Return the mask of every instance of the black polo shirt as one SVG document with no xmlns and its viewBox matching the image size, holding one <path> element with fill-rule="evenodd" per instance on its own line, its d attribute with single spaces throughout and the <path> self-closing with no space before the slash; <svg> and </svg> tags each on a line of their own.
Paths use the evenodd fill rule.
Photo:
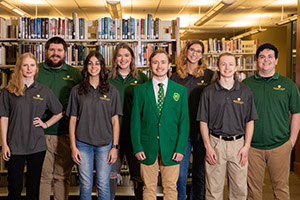
<svg viewBox="0 0 300 200">
<path fill-rule="evenodd" d="M 196 121 L 199 104 L 200 98 L 200 96 L 204 88 L 208 86 L 210 84 L 212 77 L 214 73 L 212 70 L 208 69 L 207 68 L 204 72 L 204 76 L 201 76 L 197 78 L 190 74 L 185 78 L 183 79 L 179 78 L 176 72 L 172 75 L 170 79 L 175 82 L 186 87 L 187 88 L 188 96 L 189 115 L 190 123 L 190 134 L 189 136 L 192 141 L 202 139 L 200 132 L 199 123 L 199 121 Z"/>
<path fill-rule="evenodd" d="M 218 81 L 204 89 L 201 97 L 200 104 L 197 117 L 197 120 L 202 121 L 207 123 L 209 130 L 215 134 L 223 136 L 227 136 L 244 135 L 245 131 L 246 123 L 253 120 L 257 120 L 258 118 L 251 89 L 247 86 L 242 83 L 235 81 L 234 85 L 232 89 L 228 90 L 222 87 Z"/>
<path fill-rule="evenodd" d="M 10 93 L 5 89 L 3 91 L 1 95 L 0 102 L 0 116 L 9 117 L 9 122 L 7 136 L 7 142 L 13 155 L 22 155 L 31 154 L 46 150 L 47 148 L 44 132 L 44 129 L 41 127 L 34 127 L 33 122 L 35 117 L 41 117 L 47 109 L 55 115 L 61 113 L 63 109 L 62 106 L 51 90 L 45 86 L 35 81 L 29 88 L 26 87 L 24 96 L 16 96 Z"/>
<path fill-rule="evenodd" d="M 78 89 L 79 85 L 76 85 L 72 90 L 70 96 L 68 105 L 66 113 L 67 116 L 77 116 L 77 125 L 75 134 L 77 140 L 95 146 L 103 146 L 107 145 L 111 142 L 113 138 L 112 125 L 112 117 L 116 115 L 122 115 L 122 110 L 119 93 L 117 89 L 111 85 L 109 86 L 109 90 L 106 94 L 101 94 L 98 88 L 94 89 L 90 84 L 90 89 L 88 95 L 78 95 Z"/>
</svg>

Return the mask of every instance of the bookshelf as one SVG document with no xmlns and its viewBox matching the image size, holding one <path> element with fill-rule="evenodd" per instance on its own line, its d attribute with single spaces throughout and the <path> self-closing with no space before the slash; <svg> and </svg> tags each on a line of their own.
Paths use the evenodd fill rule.
<svg viewBox="0 0 300 200">
<path fill-rule="evenodd" d="M 223 38 L 219 40 L 215 38 L 210 38 L 207 40 L 203 40 L 204 48 L 204 57 L 207 62 L 208 68 L 215 71 L 217 62 L 219 55 L 225 52 L 230 52 L 236 57 L 237 61 L 239 80 L 242 80 L 254 74 L 256 71 L 255 54 L 257 46 L 258 41 L 254 40 L 240 40 L 242 39 L 234 40 L 226 40 Z M 181 45 L 184 45 L 184 41 L 183 41 Z"/>
<path fill-rule="evenodd" d="M 86 20 L 82 18 L 77 18 L 76 13 L 73 13 L 72 18 L 32 18 L 25 17 L 5 19 L 0 17 L 0 88 L 5 87 L 18 57 L 25 52 L 30 52 L 34 54 L 39 63 L 45 61 L 45 44 L 50 37 L 57 36 L 64 38 L 68 45 L 66 56 L 66 63 L 81 68 L 84 60 L 90 51 L 97 50 L 104 56 L 106 64 L 109 69 L 114 49 L 119 42 L 127 42 L 132 48 L 136 57 L 136 64 L 141 71 L 150 77 L 150 72 L 148 66 L 148 59 L 153 51 L 159 48 L 166 50 L 172 59 L 174 65 L 175 61 L 176 52 L 179 48 L 179 18 L 172 20 L 167 20 L 153 19 L 150 13 L 145 19 L 136 19 L 132 18 L 126 19 L 118 19 L 114 20 L 108 17 L 95 20 Z M 7 169 L 2 158 L 0 158 L 0 196 L 7 195 Z M 122 175 L 124 179 L 123 187 L 118 187 L 117 194 L 126 196 L 126 190 L 130 190 L 130 196 L 134 195 L 132 185 L 129 180 L 129 173 L 123 170 Z M 79 195 L 79 181 L 76 166 L 72 172 L 71 181 L 71 191 L 70 195 Z M 96 195 L 94 187 L 93 194 Z M 161 189 L 159 195 L 162 196 Z M 26 194 L 23 191 L 22 195 Z"/>
<path fill-rule="evenodd" d="M 112 19 L 108 17 L 100 18 L 96 20 L 86 20 L 83 18 L 78 18 L 76 13 L 72 13 L 72 18 L 33 18 L 25 17 L 5 19 L 1 17 L 0 36 L 0 71 L 2 75 L 6 73 L 6 77 L 2 78 L 2 87 L 4 86 L 8 76 L 6 72 L 13 69 L 13 66 L 20 55 L 25 52 L 30 52 L 34 54 L 39 63 L 45 61 L 45 44 L 48 39 L 54 36 L 58 36 L 64 38 L 68 45 L 68 49 L 66 53 L 66 63 L 79 68 L 83 65 L 84 59 L 91 50 L 99 50 L 104 57 L 106 64 L 109 68 L 111 64 L 111 59 L 116 45 L 120 42 L 126 42 L 130 44 L 136 56 L 136 64 L 144 73 L 149 74 L 148 63 L 148 59 L 151 53 L 159 48 L 166 50 L 172 58 L 172 63 L 175 64 L 175 60 L 176 52 L 179 48 L 179 18 L 172 20 L 161 20 L 157 18 L 154 19 L 150 13 L 143 19 L 137 19 L 133 18 L 125 19 Z"/>
</svg>

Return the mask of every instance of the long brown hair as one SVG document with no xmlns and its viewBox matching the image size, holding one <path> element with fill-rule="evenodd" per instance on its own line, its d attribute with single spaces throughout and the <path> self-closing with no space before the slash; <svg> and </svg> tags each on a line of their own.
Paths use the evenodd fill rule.
<svg viewBox="0 0 300 200">
<path fill-rule="evenodd" d="M 126 43 L 120 42 L 116 47 L 113 54 L 112 64 L 112 68 L 111 75 L 110 75 L 112 79 L 116 79 L 118 77 L 119 71 L 119 67 L 116 60 L 120 49 L 126 49 L 130 52 L 131 56 L 130 69 L 130 71 L 133 77 L 136 79 L 138 78 L 138 70 L 135 64 L 135 56 L 133 51 L 131 47 Z"/>
<path fill-rule="evenodd" d="M 37 60 L 33 54 L 31 53 L 23 53 L 18 59 L 16 63 L 15 69 L 10 79 L 6 88 L 10 93 L 15 95 L 18 96 L 24 96 L 24 93 L 25 87 L 23 75 L 21 71 L 22 66 L 23 62 L 26 58 L 30 58 L 34 60 L 36 65 L 36 72 L 34 76 L 34 80 L 35 80 L 38 74 L 38 67 Z"/>
<path fill-rule="evenodd" d="M 89 76 L 88 67 L 87 67 L 91 57 L 95 56 L 99 61 L 101 66 L 101 69 L 99 75 L 99 89 L 101 94 L 103 94 L 109 91 L 109 84 L 107 80 L 108 79 L 108 75 L 107 70 L 105 65 L 105 61 L 102 55 L 97 51 L 93 51 L 89 53 L 84 62 L 84 66 L 81 72 L 82 77 L 80 83 L 79 82 L 78 93 L 80 95 L 84 94 L 87 95 L 88 93 L 90 88 L 89 83 Z"/>
<path fill-rule="evenodd" d="M 195 44 L 199 44 L 202 48 L 202 54 L 205 52 L 204 51 L 204 45 L 201 41 L 197 40 L 191 40 L 193 41 L 188 41 L 185 46 L 181 49 L 179 57 L 176 60 L 176 70 L 178 77 L 182 78 L 182 79 L 186 78 L 188 74 L 187 69 L 187 54 L 190 47 Z M 202 57 L 198 62 L 198 66 L 194 71 L 192 75 L 197 78 L 204 75 L 204 71 L 207 67 L 207 65 L 203 55 L 202 55 Z"/>
</svg>

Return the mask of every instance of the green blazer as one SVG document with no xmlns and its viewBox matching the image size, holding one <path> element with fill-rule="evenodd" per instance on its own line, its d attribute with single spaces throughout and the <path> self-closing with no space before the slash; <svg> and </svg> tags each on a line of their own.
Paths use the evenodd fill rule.
<svg viewBox="0 0 300 200">
<path fill-rule="evenodd" d="M 147 82 L 134 88 L 133 106 L 131 120 L 131 137 L 134 153 L 144 152 L 146 156 L 146 159 L 139 162 L 148 165 L 153 165 L 160 151 L 163 164 L 167 166 L 174 165 L 180 163 L 172 160 L 172 157 L 175 152 L 185 155 L 189 131 L 189 120 L 188 105 L 187 92 L 186 88 L 168 79 L 168 84 L 161 117 L 159 117 L 159 112 L 157 106 L 152 80 Z"/>
</svg>

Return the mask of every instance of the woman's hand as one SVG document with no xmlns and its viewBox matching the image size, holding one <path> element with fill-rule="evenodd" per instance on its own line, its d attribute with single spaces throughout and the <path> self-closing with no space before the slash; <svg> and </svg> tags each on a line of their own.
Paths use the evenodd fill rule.
<svg viewBox="0 0 300 200">
<path fill-rule="evenodd" d="M 9 161 L 11 155 L 10 148 L 9 149 L 8 145 L 4 145 L 3 147 L 2 145 L 2 157 L 5 161 Z"/>
<path fill-rule="evenodd" d="M 39 117 L 35 117 L 33 123 L 33 124 L 35 127 L 39 127 L 40 126 L 44 129 L 48 128 L 48 127 L 47 123 L 44 123 Z"/>
<path fill-rule="evenodd" d="M 116 162 L 118 154 L 118 150 L 116 148 L 112 148 L 109 153 L 108 158 L 107 160 L 109 165 L 111 165 Z"/>
<path fill-rule="evenodd" d="M 80 153 L 78 149 L 79 148 L 74 147 L 76 148 L 71 148 L 72 159 L 77 165 L 81 165 L 81 160 L 82 158 Z"/>
</svg>

